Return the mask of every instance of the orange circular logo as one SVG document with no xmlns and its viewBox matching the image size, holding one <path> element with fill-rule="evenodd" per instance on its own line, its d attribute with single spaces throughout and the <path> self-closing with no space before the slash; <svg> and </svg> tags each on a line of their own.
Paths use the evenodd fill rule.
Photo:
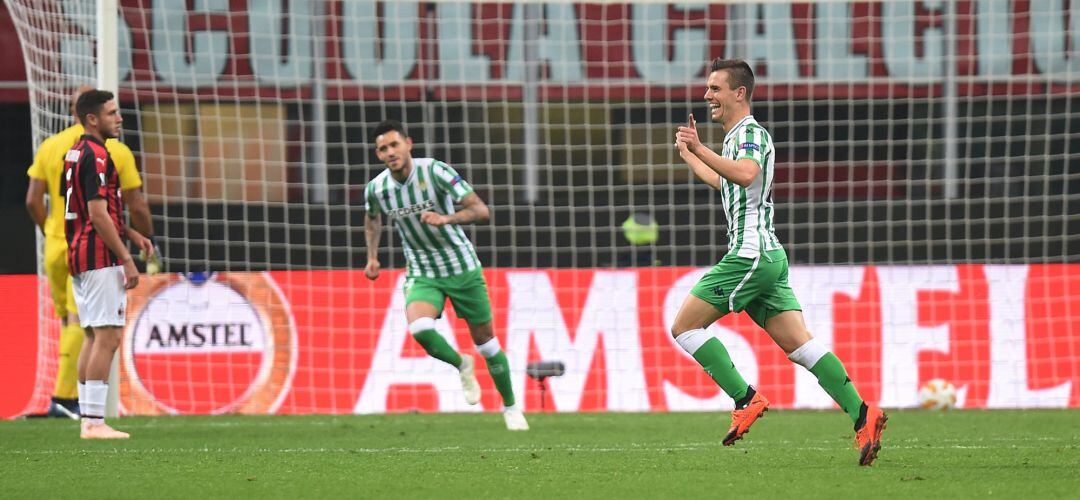
<svg viewBox="0 0 1080 500">
<path fill-rule="evenodd" d="M 139 287 L 130 294 L 126 329 L 121 349 L 120 406 L 126 414 L 173 414 L 274 413 L 289 390 L 296 363 L 296 340 L 295 327 L 289 304 L 267 273 L 193 273 L 189 275 L 142 276 Z"/>
</svg>

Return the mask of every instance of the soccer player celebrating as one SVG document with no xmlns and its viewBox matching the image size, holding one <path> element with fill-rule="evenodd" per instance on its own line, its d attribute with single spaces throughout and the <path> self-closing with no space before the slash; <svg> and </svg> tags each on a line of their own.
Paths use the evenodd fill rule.
<svg viewBox="0 0 1080 500">
<path fill-rule="evenodd" d="M 435 320 L 441 315 L 447 298 L 451 301 L 457 314 L 466 320 L 473 340 L 479 352 L 486 360 L 489 371 L 504 404 L 503 416 L 508 430 L 528 430 L 528 424 L 515 399 L 511 383 L 508 360 L 492 330 L 492 314 L 486 284 L 475 249 L 460 225 L 488 221 L 489 209 L 468 183 L 449 165 L 433 158 L 414 158 L 411 152 L 413 143 L 402 124 L 394 119 L 378 124 L 372 134 L 378 159 L 386 164 L 386 169 L 369 182 L 365 190 L 367 260 L 365 276 L 374 281 L 379 275 L 378 249 L 384 213 L 394 221 L 406 258 L 406 312 L 410 333 L 429 355 L 458 369 L 466 400 L 471 405 L 480 401 L 480 388 L 475 376 L 473 357 L 455 351 L 435 329 Z M 462 210 L 455 210 L 455 203 L 460 203 Z"/>
<path fill-rule="evenodd" d="M 726 133 L 720 154 L 701 143 L 692 114 L 686 126 L 678 127 L 675 144 L 681 156 L 699 179 L 720 192 L 728 228 L 729 251 L 692 289 L 677 314 L 671 332 L 678 344 L 692 356 L 735 403 L 731 426 L 723 441 L 724 445 L 733 445 L 769 407 L 769 401 L 745 381 L 736 369 L 723 343 L 706 332 L 706 328 L 726 314 L 745 310 L 756 323 L 763 328 L 792 361 L 808 369 L 827 393 L 852 419 L 860 452 L 859 465 L 870 465 L 876 458 L 887 416 L 878 408 L 867 406 L 857 392 L 839 359 L 807 332 L 799 304 L 788 284 L 788 262 L 785 252 L 774 233 L 772 193 L 775 153 L 771 135 L 749 114 L 754 78 L 751 67 L 743 60 L 723 60 L 718 58 L 711 63 L 704 99 L 709 103 L 711 118 L 722 126 Z"/>
<path fill-rule="evenodd" d="M 93 88 L 82 85 L 72 96 L 70 111 L 76 123 L 42 142 L 27 173 L 30 179 L 25 202 L 30 216 L 45 235 L 44 256 L 44 269 L 49 283 L 55 311 L 62 324 L 59 346 L 59 356 L 55 387 L 48 415 L 78 417 L 78 381 L 77 360 L 83 343 L 84 333 L 80 325 L 72 290 L 72 280 L 67 263 L 67 242 L 65 238 L 64 199 L 61 195 L 62 176 L 66 155 L 84 133 L 82 125 L 78 123 L 75 108 L 78 97 Z M 149 209 L 140 189 L 142 182 L 136 167 L 133 154 L 127 146 L 115 139 L 106 139 L 105 146 L 116 167 L 124 200 L 131 217 L 132 225 L 145 235 L 153 235 L 153 230 Z M 47 210 L 44 198 L 45 193 L 49 194 L 50 204 Z"/>
<path fill-rule="evenodd" d="M 100 90 L 88 90 L 77 99 L 76 108 L 78 117 L 86 132 L 66 155 L 63 175 L 65 192 L 64 213 L 68 246 L 68 267 L 72 276 L 74 297 L 82 327 L 87 331 L 78 362 L 78 375 L 83 387 L 79 402 L 82 414 L 81 437 L 85 439 L 124 439 L 130 435 L 110 428 L 104 421 L 110 366 L 120 341 L 125 320 L 126 290 L 137 286 L 139 275 L 124 240 L 125 235 L 148 255 L 153 253 L 153 244 L 135 230 L 122 224 L 123 205 L 119 174 L 105 143 L 107 139 L 118 137 L 122 121 L 117 104 L 111 92 Z"/>
</svg>

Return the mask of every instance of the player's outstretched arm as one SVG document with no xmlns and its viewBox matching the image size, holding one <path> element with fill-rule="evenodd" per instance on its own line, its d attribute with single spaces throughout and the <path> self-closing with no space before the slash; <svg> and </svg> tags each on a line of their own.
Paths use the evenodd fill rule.
<svg viewBox="0 0 1080 500">
<path fill-rule="evenodd" d="M 106 199 L 99 198 L 87 201 L 90 220 L 97 235 L 102 238 L 109 250 L 120 259 L 123 264 L 125 279 L 125 288 L 130 289 L 138 285 L 139 274 L 127 246 L 123 243 L 108 212 Z"/>
<path fill-rule="evenodd" d="M 382 231 L 382 224 L 381 215 L 377 214 L 373 214 L 369 212 L 365 217 L 365 236 L 367 257 L 367 261 L 365 269 L 365 275 L 369 280 L 374 280 L 378 277 L 380 269 L 380 264 L 378 260 L 378 248 L 380 243 Z"/>
<path fill-rule="evenodd" d="M 704 162 L 707 167 L 728 180 L 742 187 L 748 187 L 758 175 L 760 168 L 756 161 L 749 159 L 732 160 L 721 156 L 700 142 L 696 127 L 696 122 L 690 114 L 687 125 L 679 127 L 676 135 L 677 141 L 682 141 L 686 143 L 688 149 Z"/>
<path fill-rule="evenodd" d="M 432 226 L 440 226 L 448 224 L 466 224 L 484 222 L 488 221 L 490 217 L 490 209 L 482 199 L 475 193 L 470 193 L 461 199 L 462 208 L 453 214 L 449 215 L 444 215 L 433 212 L 426 212 L 421 214 L 421 221 Z"/>
</svg>

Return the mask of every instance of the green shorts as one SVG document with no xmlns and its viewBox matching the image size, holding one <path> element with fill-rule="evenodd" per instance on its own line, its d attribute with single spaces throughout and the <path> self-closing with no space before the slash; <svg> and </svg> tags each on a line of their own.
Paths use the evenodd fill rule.
<svg viewBox="0 0 1080 500">
<path fill-rule="evenodd" d="M 446 278 L 407 277 L 404 286 L 407 305 L 415 301 L 422 301 L 434 305 L 438 311 L 438 316 L 441 316 L 447 296 L 452 303 L 456 314 L 471 324 L 482 324 L 492 320 L 492 313 L 485 279 L 481 270 L 477 269 Z"/>
<path fill-rule="evenodd" d="M 745 310 L 758 325 L 764 328 L 766 320 L 782 312 L 792 310 L 802 310 L 800 305 L 788 283 L 788 261 L 783 249 L 763 253 L 755 260 L 728 253 L 696 283 L 690 293 L 712 305 L 724 315 Z"/>
</svg>

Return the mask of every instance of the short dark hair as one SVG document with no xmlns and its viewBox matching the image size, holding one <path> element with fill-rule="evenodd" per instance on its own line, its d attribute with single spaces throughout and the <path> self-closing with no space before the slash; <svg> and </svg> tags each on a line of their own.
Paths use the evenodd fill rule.
<svg viewBox="0 0 1080 500">
<path fill-rule="evenodd" d="M 754 75 L 750 66 L 745 60 L 739 59 L 722 59 L 718 57 L 711 62 L 709 72 L 710 73 L 721 70 L 728 70 L 728 81 L 731 91 L 741 86 L 745 86 L 747 90 L 747 96 L 752 98 L 755 82 Z"/>
<path fill-rule="evenodd" d="M 86 116 L 91 114 L 95 115 L 100 112 L 102 106 L 108 101 L 114 99 L 114 94 L 109 91 L 98 89 L 94 89 L 82 93 L 77 100 L 75 108 L 80 123 L 84 125 Z"/>
<path fill-rule="evenodd" d="M 373 129 L 370 135 L 370 140 L 373 144 L 376 141 L 377 137 L 391 131 L 396 131 L 400 133 L 404 139 L 409 137 L 404 125 L 400 121 L 393 119 L 389 119 L 381 122 Z"/>
</svg>

